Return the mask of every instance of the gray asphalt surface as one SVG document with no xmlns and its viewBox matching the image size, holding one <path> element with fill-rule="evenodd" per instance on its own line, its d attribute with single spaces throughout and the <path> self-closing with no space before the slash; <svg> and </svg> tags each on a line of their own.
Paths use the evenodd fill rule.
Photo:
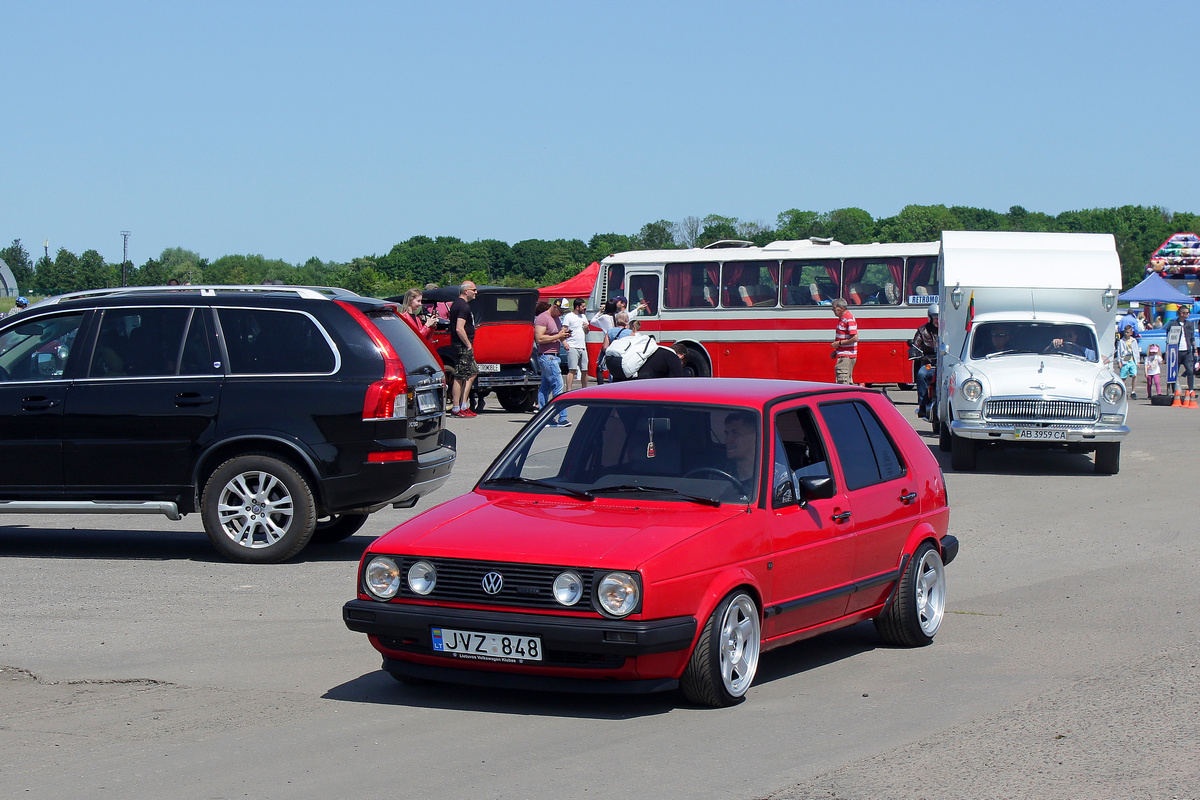
<svg viewBox="0 0 1200 800">
<path fill-rule="evenodd" d="M 506 692 L 437 685 L 409 688 L 386 677 L 366 639 L 343 628 L 339 606 L 353 596 L 356 562 L 367 542 L 416 512 L 381 511 L 360 534 L 336 546 L 310 548 L 291 564 L 256 567 L 222 562 L 208 544 L 196 516 L 177 523 L 154 517 L 0 517 L 0 582 L 5 600 L 0 635 L 0 797 L 328 798 L 353 796 L 547 798 L 1193 798 L 1200 797 L 1200 658 L 1193 450 L 1200 412 L 1148 406 L 1143 399 L 1134 408 L 1120 476 L 1094 476 L 1089 456 L 1014 451 L 981 454 L 978 473 L 954 474 L 943 457 L 961 555 L 949 568 L 949 613 L 934 645 L 910 651 L 882 646 L 868 623 L 766 654 L 746 703 L 719 711 L 690 708 L 677 695 L 607 697 Z M 440 500 L 466 489 L 527 416 L 490 412 L 474 420 L 451 420 L 462 447 L 456 475 Z M 914 424 L 911 392 L 892 394 Z"/>
</svg>

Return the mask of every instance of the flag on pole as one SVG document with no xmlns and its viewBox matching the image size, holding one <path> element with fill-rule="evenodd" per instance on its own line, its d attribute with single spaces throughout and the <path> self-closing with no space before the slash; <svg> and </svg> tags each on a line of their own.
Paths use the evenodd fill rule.
<svg viewBox="0 0 1200 800">
<path fill-rule="evenodd" d="M 966 320 L 965 331 L 970 332 L 973 324 L 973 320 L 975 313 L 974 293 L 973 290 L 970 296 L 969 303 L 966 315 Z"/>
</svg>

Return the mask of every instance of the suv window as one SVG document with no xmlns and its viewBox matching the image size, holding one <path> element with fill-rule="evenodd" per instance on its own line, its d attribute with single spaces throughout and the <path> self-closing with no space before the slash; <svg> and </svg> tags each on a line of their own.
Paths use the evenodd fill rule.
<svg viewBox="0 0 1200 800">
<path fill-rule="evenodd" d="M 853 490 L 901 477 L 906 471 L 898 451 L 874 414 L 865 403 L 857 401 L 822 404 L 821 414 L 832 436 L 834 446 L 842 466 L 848 490 Z"/>
<path fill-rule="evenodd" d="M 431 374 L 441 372 L 442 368 L 424 342 L 416 335 L 411 326 L 404 322 L 392 309 L 380 309 L 363 312 L 393 347 L 404 366 L 407 373 L 424 372 Z"/>
<path fill-rule="evenodd" d="M 59 380 L 64 378 L 73 353 L 77 334 L 83 319 L 83 312 L 45 318 L 19 325 L 5 333 L 0 339 L 0 380 Z"/>
<path fill-rule="evenodd" d="M 90 377 L 121 376 L 164 376 L 176 374 L 182 342 L 192 309 L 184 307 L 113 308 L 103 311 L 98 338 L 89 373 Z"/>
<path fill-rule="evenodd" d="M 311 317 L 301 312 L 266 309 L 218 308 L 217 313 L 229 357 L 229 372 L 233 374 L 330 374 L 336 369 L 337 356 L 322 330 Z"/>
</svg>

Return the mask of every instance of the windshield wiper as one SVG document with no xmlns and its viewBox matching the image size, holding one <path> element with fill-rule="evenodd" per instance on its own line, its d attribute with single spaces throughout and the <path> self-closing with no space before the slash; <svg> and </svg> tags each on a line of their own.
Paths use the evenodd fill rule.
<svg viewBox="0 0 1200 800">
<path fill-rule="evenodd" d="M 721 505 L 720 501 L 714 498 L 699 496 L 681 492 L 673 488 L 636 485 L 617 485 L 598 488 L 592 490 L 592 494 L 637 492 L 673 494 L 700 504 L 710 505 L 715 507 Z"/>
<path fill-rule="evenodd" d="M 481 486 L 492 484 L 516 484 L 534 486 L 565 494 L 583 500 L 594 501 L 594 496 L 590 493 L 573 489 L 539 480 L 520 477 L 496 477 L 481 482 Z"/>
<path fill-rule="evenodd" d="M 1013 349 L 1009 349 L 990 353 L 985 356 L 986 359 L 990 359 L 995 356 L 1010 354 L 1017 352 L 1017 351 Z"/>
</svg>

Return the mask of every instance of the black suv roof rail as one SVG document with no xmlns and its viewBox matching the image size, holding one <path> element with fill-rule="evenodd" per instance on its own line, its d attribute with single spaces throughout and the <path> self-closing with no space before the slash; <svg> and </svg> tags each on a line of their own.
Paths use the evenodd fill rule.
<svg viewBox="0 0 1200 800">
<path fill-rule="evenodd" d="M 202 296 L 215 296 L 219 293 L 292 294 L 303 299 L 320 299 L 357 298 L 361 296 L 351 291 L 337 287 L 322 287 L 279 285 L 170 285 L 166 286 L 152 286 L 122 287 L 78 291 L 46 298 L 35 305 L 51 305 L 71 300 L 130 294 L 192 294 Z"/>
</svg>

